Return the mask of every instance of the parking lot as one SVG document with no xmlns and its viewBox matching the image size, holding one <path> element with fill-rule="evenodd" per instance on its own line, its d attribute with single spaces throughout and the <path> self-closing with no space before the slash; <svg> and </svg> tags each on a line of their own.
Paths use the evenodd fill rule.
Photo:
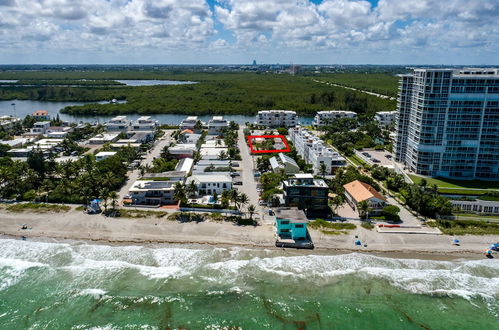
<svg viewBox="0 0 499 330">
<path fill-rule="evenodd" d="M 367 163 L 371 165 L 376 164 L 382 166 L 389 167 L 393 167 L 393 156 L 390 152 L 383 150 L 364 149 L 360 151 L 356 151 L 356 155 L 360 158 Z"/>
</svg>

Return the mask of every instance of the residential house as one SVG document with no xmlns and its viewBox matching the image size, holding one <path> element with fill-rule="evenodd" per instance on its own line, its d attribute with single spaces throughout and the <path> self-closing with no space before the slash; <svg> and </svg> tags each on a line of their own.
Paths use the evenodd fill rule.
<svg viewBox="0 0 499 330">
<path fill-rule="evenodd" d="M 128 191 L 131 196 L 132 204 L 147 205 L 153 205 L 176 204 L 177 202 L 174 198 L 175 184 L 178 182 L 170 181 L 151 181 L 137 180 Z"/>
<path fill-rule="evenodd" d="M 289 207 L 285 208 L 278 208 L 274 210 L 276 218 L 276 232 L 280 239 L 305 240 L 307 239 L 307 228 L 308 220 L 304 212 L 294 207 Z"/>
<path fill-rule="evenodd" d="M 325 181 L 321 179 L 315 179 L 312 174 L 303 174 L 299 173 L 292 175 L 294 176 L 284 181 L 283 182 L 283 197 L 285 206 L 297 207 L 301 210 L 305 210 L 309 214 L 328 214 L 330 211 L 328 204 L 328 192 L 329 188 Z"/>
<path fill-rule="evenodd" d="M 194 181 L 199 195 L 212 195 L 216 192 L 220 196 L 224 191 L 232 189 L 232 179 L 229 174 L 222 175 L 218 174 L 214 175 L 210 174 L 204 175 L 193 175 L 186 180 L 187 185 Z"/>
<path fill-rule="evenodd" d="M 199 121 L 197 116 L 189 116 L 186 119 L 182 120 L 181 124 L 180 122 L 180 129 L 183 130 L 188 129 L 194 131 L 192 132 L 196 132 L 197 131 L 196 126 L 198 122 Z"/>
<path fill-rule="evenodd" d="M 158 126 L 158 121 L 156 120 L 151 119 L 151 116 L 142 116 L 137 119 L 132 125 L 132 131 L 155 131 Z"/>
<path fill-rule="evenodd" d="M 182 171 L 187 173 L 191 172 L 192 169 L 194 164 L 194 159 L 192 158 L 182 158 L 178 163 L 175 169 L 175 171 Z"/>
<path fill-rule="evenodd" d="M 279 153 L 278 155 L 273 157 L 269 159 L 273 172 L 277 173 L 282 170 L 284 170 L 286 174 L 293 174 L 297 173 L 301 170 L 295 160 L 288 156 L 283 153 Z"/>
<path fill-rule="evenodd" d="M 32 118 L 33 116 L 35 120 L 40 121 L 50 121 L 50 117 L 48 111 L 44 110 L 37 110 L 32 114 Z"/>
<path fill-rule="evenodd" d="M 93 137 L 89 139 L 89 144 L 102 144 L 114 142 L 118 140 L 119 134 L 120 133 L 108 133 L 104 134 L 98 134 Z"/>
<path fill-rule="evenodd" d="M 223 119 L 223 116 L 213 116 L 213 117 L 208 123 L 208 134 L 211 135 L 221 135 L 222 132 L 224 128 L 228 128 L 229 126 L 229 121 Z"/>
<path fill-rule="evenodd" d="M 381 213 L 383 208 L 387 205 L 387 201 L 385 197 L 384 197 L 370 185 L 358 180 L 356 180 L 344 185 L 345 193 L 346 200 L 354 210 L 358 210 L 358 204 L 363 201 L 367 202 L 369 207 L 371 210 L 369 213 L 373 215 Z"/>
<path fill-rule="evenodd" d="M 314 118 L 313 125 L 317 127 L 325 126 L 326 125 L 330 123 L 335 119 L 346 118 L 352 118 L 352 119 L 357 117 L 357 113 L 350 111 L 335 110 L 331 110 L 329 111 L 319 111 Z"/>
<path fill-rule="evenodd" d="M 168 172 L 152 173 L 145 173 L 143 177 L 145 179 L 151 179 L 160 178 L 165 179 L 165 181 L 181 182 L 182 183 L 184 182 L 188 172 L 182 171 L 166 171 Z"/>
<path fill-rule="evenodd" d="M 12 128 L 15 123 L 21 123 L 22 121 L 21 119 L 16 117 L 5 115 L 4 116 L 0 116 L 0 128 L 7 129 L 8 129 Z"/>
<path fill-rule="evenodd" d="M 297 116 L 295 111 L 283 110 L 264 110 L 257 113 L 256 118 L 256 125 L 262 125 L 268 127 L 294 127 L 298 124 L 297 120 Z"/>
<path fill-rule="evenodd" d="M 48 121 L 41 121 L 39 122 L 35 122 L 32 128 L 31 129 L 31 134 L 34 135 L 45 135 L 47 132 L 50 126 L 50 122 Z"/>
<path fill-rule="evenodd" d="M 117 152 L 111 152 L 101 151 L 103 152 L 99 152 L 94 156 L 96 157 L 96 161 L 101 161 L 105 159 L 113 156 L 117 154 Z"/>
<path fill-rule="evenodd" d="M 193 158 L 193 157 L 197 150 L 197 148 L 195 144 L 178 144 L 176 145 L 168 148 L 168 150 L 169 154 L 170 154 L 178 159 L 185 158 L 190 157 L 188 158 Z"/>
<path fill-rule="evenodd" d="M 130 128 L 130 122 L 127 118 L 126 116 L 118 116 L 114 118 L 105 123 L 106 130 L 109 132 L 127 132 Z"/>
</svg>

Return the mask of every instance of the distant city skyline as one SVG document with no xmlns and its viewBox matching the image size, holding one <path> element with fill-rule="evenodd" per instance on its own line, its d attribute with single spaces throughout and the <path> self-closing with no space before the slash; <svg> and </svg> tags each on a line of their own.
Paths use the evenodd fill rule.
<svg viewBox="0 0 499 330">
<path fill-rule="evenodd" d="M 98 0 L 77 1 L 64 0 L 0 0 L 0 64 L 250 64 L 255 60 L 259 64 L 387 64 L 414 65 L 429 64 L 454 65 L 497 65 L 499 57 L 499 2 L 495 0 L 376 0 L 364 1 L 342 0 Z"/>
</svg>

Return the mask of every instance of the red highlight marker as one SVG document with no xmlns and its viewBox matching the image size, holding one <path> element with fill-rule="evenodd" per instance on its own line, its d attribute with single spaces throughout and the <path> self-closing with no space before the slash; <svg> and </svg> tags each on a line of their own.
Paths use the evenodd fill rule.
<svg viewBox="0 0 499 330">
<path fill-rule="evenodd" d="M 247 137 L 249 146 L 251 153 L 257 154 L 260 153 L 273 153 L 290 152 L 291 150 L 287 141 L 284 135 L 251 135 Z M 254 147 L 253 143 L 253 139 L 257 139 L 255 138 L 273 138 L 271 139 L 279 138 L 281 139 L 285 147 L 284 149 L 276 150 L 256 150 Z"/>
</svg>

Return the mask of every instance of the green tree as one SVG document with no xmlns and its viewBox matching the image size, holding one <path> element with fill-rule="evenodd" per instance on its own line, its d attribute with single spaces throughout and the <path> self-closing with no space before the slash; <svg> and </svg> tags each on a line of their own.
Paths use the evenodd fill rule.
<svg viewBox="0 0 499 330">
<path fill-rule="evenodd" d="M 247 210 L 250 215 L 250 219 L 252 222 L 252 218 L 256 211 L 256 207 L 252 204 L 249 205 Z"/>
</svg>

